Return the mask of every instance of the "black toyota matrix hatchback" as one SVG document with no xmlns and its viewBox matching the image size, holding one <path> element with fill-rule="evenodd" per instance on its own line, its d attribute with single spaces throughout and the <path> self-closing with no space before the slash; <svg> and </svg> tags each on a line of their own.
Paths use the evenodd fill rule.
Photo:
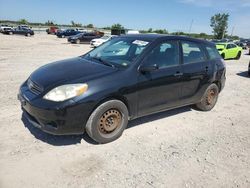
<svg viewBox="0 0 250 188">
<path fill-rule="evenodd" d="M 126 35 L 115 38 L 105 43 L 99 47 L 81 56 L 74 58 L 60 61 L 43 66 L 32 73 L 28 79 L 21 85 L 18 97 L 21 102 L 23 113 L 30 123 L 46 132 L 53 134 L 82 134 L 86 130 L 89 136 L 99 143 L 105 143 L 110 142 L 118 138 L 127 126 L 128 121 L 139 117 L 158 112 L 187 105 L 195 104 L 198 109 L 205 111 L 209 111 L 215 106 L 219 93 L 223 89 L 225 82 L 225 65 L 214 44 L 206 41 L 183 37 L 160 35 Z"/>
</svg>

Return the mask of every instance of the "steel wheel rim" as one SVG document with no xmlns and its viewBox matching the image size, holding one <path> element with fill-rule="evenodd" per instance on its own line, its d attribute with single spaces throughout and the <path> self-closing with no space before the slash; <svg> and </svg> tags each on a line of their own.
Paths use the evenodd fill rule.
<svg viewBox="0 0 250 188">
<path fill-rule="evenodd" d="M 99 121 L 99 126 L 98 124 L 99 131 L 103 134 L 108 134 L 112 133 L 120 127 L 122 122 L 122 116 L 119 110 L 115 109 L 110 109 L 103 113 Z"/>
<path fill-rule="evenodd" d="M 206 101 L 208 105 L 214 104 L 212 103 L 215 101 L 216 97 L 216 91 L 214 89 L 210 89 L 208 92 Z"/>
</svg>

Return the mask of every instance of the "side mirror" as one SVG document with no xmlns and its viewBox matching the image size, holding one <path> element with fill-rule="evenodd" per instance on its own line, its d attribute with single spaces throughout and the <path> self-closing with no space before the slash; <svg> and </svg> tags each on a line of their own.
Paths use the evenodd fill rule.
<svg viewBox="0 0 250 188">
<path fill-rule="evenodd" d="M 154 71 L 159 69 L 158 65 L 154 64 L 155 65 L 150 65 L 146 66 L 148 65 L 144 66 L 141 66 L 139 69 L 139 71 L 143 73 L 150 72 Z"/>
</svg>

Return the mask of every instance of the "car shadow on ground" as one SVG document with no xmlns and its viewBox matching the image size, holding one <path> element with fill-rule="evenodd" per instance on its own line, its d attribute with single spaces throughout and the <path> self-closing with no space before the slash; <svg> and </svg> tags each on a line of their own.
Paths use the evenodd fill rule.
<svg viewBox="0 0 250 188">
<path fill-rule="evenodd" d="M 24 115 L 22 115 L 22 121 L 25 127 L 29 130 L 31 134 L 33 134 L 35 138 L 40 140 L 51 145 L 58 146 L 73 145 L 81 142 L 82 139 L 88 143 L 90 144 L 97 145 L 98 143 L 94 141 L 88 136 L 86 132 L 82 135 L 53 135 L 46 133 L 35 127 L 26 119 Z M 156 120 L 164 118 L 186 112 L 190 111 L 193 109 L 189 106 L 185 107 L 183 107 L 171 110 L 165 111 L 150 115 L 146 116 L 130 121 L 127 127 L 127 129 L 144 124 L 145 123 L 152 122 Z"/>
<path fill-rule="evenodd" d="M 127 127 L 127 129 L 132 128 L 134 127 L 142 124 L 152 122 L 161 119 L 176 115 L 182 113 L 187 112 L 192 110 L 191 106 L 185 106 L 187 107 L 183 107 L 175 109 L 165 111 L 150 115 L 135 119 L 135 120 L 130 121 Z"/>
<path fill-rule="evenodd" d="M 241 72 L 237 73 L 238 76 L 245 77 L 249 78 L 248 71 L 243 71 L 245 72 Z"/>
<path fill-rule="evenodd" d="M 39 129 L 35 127 L 26 119 L 24 115 L 22 115 L 22 121 L 25 127 L 29 130 L 31 134 L 33 134 L 35 138 L 40 140 L 46 143 L 56 146 L 75 145 L 73 144 L 81 143 L 82 138 L 83 139 L 87 142 L 91 144 L 98 144 L 94 141 L 85 133 L 81 135 L 52 135 L 42 131 Z"/>
</svg>

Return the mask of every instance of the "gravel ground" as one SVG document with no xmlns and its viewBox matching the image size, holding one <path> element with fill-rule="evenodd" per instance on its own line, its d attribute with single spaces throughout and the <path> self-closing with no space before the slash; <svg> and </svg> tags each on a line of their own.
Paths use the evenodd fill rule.
<svg viewBox="0 0 250 188">
<path fill-rule="evenodd" d="M 58 39 L 54 36 L 42 34 L 37 34 L 33 37 L 28 37 L 0 35 L 0 144 L 0 187 L 6 188 L 11 187 L 58 187 L 62 188 L 67 187 L 226 187 L 250 187 L 250 81 L 246 71 L 250 57 L 245 53 L 239 61 L 234 60 L 226 61 L 227 67 L 227 79 L 225 88 L 220 95 L 217 105 L 211 112 L 202 112 L 186 107 L 160 113 L 135 120 L 131 122 L 120 139 L 114 142 L 103 145 L 97 145 L 90 140 L 87 135 L 79 136 L 54 136 L 44 133 L 28 124 L 22 117 L 20 106 L 17 96 L 19 86 L 36 68 L 53 61 L 81 55 L 89 50 L 89 45 L 72 45 L 67 43 L 65 39 Z"/>
</svg>

